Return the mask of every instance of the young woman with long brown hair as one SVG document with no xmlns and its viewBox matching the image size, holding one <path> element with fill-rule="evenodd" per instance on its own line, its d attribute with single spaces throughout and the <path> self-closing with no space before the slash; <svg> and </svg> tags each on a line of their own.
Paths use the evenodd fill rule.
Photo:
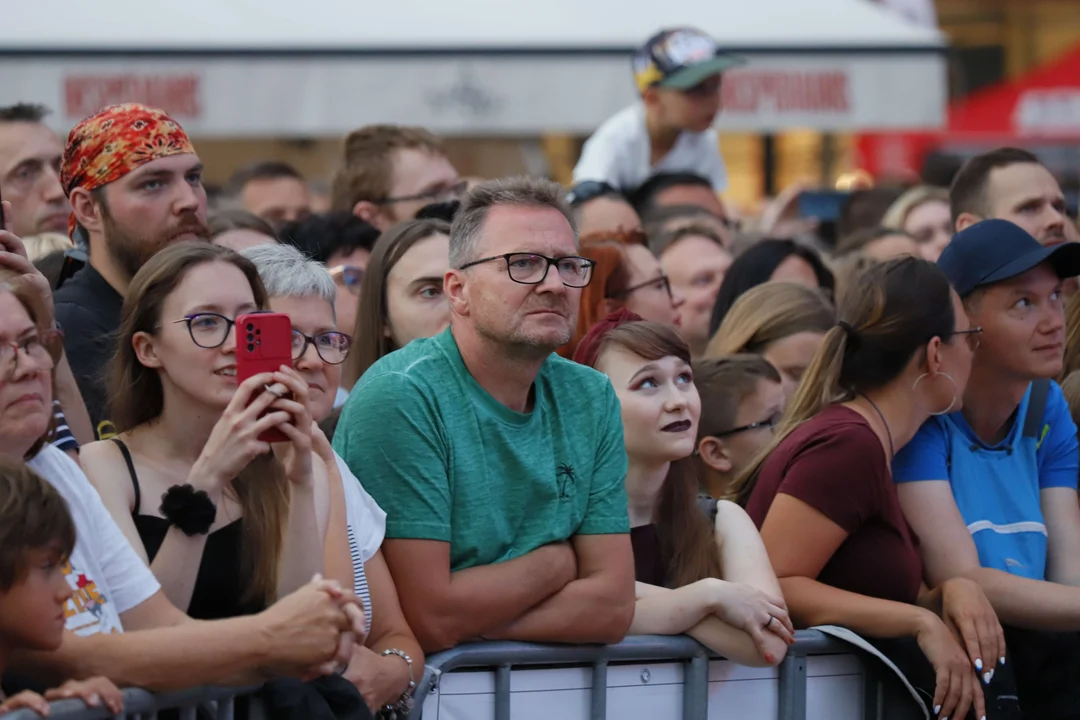
<svg viewBox="0 0 1080 720">
<path fill-rule="evenodd" d="M 125 300 L 110 387 L 112 417 L 119 435 L 113 440 L 89 444 L 82 452 L 83 467 L 128 540 L 150 566 L 172 603 L 199 619 L 225 618 L 259 611 L 321 572 L 330 508 L 326 466 L 312 450 L 307 384 L 290 365 L 237 384 L 234 324 L 237 316 L 267 308 L 266 292 L 252 263 L 229 249 L 205 243 L 180 243 L 157 254 L 135 275 Z M 257 439 L 259 434 L 273 426 L 281 430 L 290 440 L 273 446 Z M 348 564 L 346 542 L 339 546 Z"/>
<path fill-rule="evenodd" d="M 783 659 L 792 631 L 787 610 L 758 534 L 743 510 L 729 501 L 717 503 L 714 521 L 697 504 L 698 483 L 693 458 L 701 403 L 693 383 L 689 348 L 671 325 L 642 321 L 625 309 L 598 323 L 580 344 L 574 359 L 607 374 L 620 401 L 629 466 L 626 479 L 637 582 L 637 600 L 631 634 L 689 634 L 727 658 L 747 665 L 775 665 Z"/>
<path fill-rule="evenodd" d="M 374 245 L 361 288 L 355 329 L 351 328 L 355 342 L 344 368 L 344 386 L 349 390 L 371 365 L 384 356 L 416 339 L 434 336 L 447 327 L 450 319 L 450 308 L 443 293 L 442 279 L 449 266 L 449 224 L 436 218 L 403 222 L 394 226 L 381 235 Z"/>
<path fill-rule="evenodd" d="M 972 328 L 962 305 L 943 273 L 926 260 L 906 257 L 870 268 L 846 295 L 839 312 L 840 321 L 826 335 L 770 443 L 736 481 L 733 493 L 757 524 L 797 626 L 841 625 L 870 639 L 901 668 L 932 710 L 942 717 L 963 718 L 972 707 L 976 718 L 985 717 L 984 698 L 976 670 L 989 685 L 997 659 L 1005 654 L 1003 631 L 986 597 L 974 582 L 958 578 L 931 590 L 923 582 L 923 570 L 914 535 L 904 517 L 890 469 L 891 460 L 930 416 L 955 409 L 963 394 L 981 328 Z"/>
</svg>

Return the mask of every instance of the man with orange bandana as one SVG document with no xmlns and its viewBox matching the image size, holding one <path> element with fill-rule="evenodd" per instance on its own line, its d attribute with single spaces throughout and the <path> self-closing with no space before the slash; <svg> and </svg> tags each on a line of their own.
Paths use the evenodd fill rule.
<svg viewBox="0 0 1080 720">
<path fill-rule="evenodd" d="M 166 112 L 136 104 L 110 106 L 77 124 L 69 134 L 61 165 L 61 183 L 73 209 L 68 230 L 82 229 L 89 246 L 89 263 L 62 286 L 55 296 L 56 318 L 65 333 L 65 348 L 98 438 L 109 437 L 113 431 L 105 413 L 107 398 L 103 379 L 120 323 L 123 298 L 132 277 L 147 260 L 174 241 L 207 239 L 206 217 L 207 201 L 201 178 L 203 166 L 184 130 Z"/>
</svg>

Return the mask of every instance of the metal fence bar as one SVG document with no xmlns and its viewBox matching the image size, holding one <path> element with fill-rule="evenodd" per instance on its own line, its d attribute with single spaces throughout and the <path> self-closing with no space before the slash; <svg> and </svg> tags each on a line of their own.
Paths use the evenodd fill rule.
<svg viewBox="0 0 1080 720">
<path fill-rule="evenodd" d="M 592 680 L 592 687 L 590 699 L 590 720 L 607 720 L 607 674 L 608 666 L 606 661 L 601 660 L 593 663 Z"/>
<path fill-rule="evenodd" d="M 703 653 L 699 653 L 692 658 L 689 663 L 684 665 L 683 702 L 683 720 L 706 720 L 708 708 L 708 684 L 709 658 Z"/>
<path fill-rule="evenodd" d="M 216 713 L 216 720 L 233 720 L 234 714 L 235 702 L 234 698 L 230 697 L 219 701 Z"/>
<path fill-rule="evenodd" d="M 806 720 L 806 684 L 807 678 L 806 655 L 800 656 L 788 654 L 782 662 L 779 669 L 778 705 L 778 720 Z"/>
<path fill-rule="evenodd" d="M 507 663 L 503 663 L 496 668 L 495 687 L 495 720 L 510 720 L 511 682 L 511 665 Z"/>
</svg>

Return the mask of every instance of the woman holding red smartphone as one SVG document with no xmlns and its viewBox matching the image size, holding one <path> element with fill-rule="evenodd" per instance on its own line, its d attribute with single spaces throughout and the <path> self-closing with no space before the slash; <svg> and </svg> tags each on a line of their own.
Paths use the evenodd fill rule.
<svg viewBox="0 0 1080 720">
<path fill-rule="evenodd" d="M 127 294 L 110 380 L 111 413 L 119 435 L 83 448 L 82 465 L 126 537 L 150 566 L 171 601 L 196 619 L 215 619 L 257 612 L 322 572 L 325 535 L 331 518 L 326 464 L 313 452 L 307 385 L 288 362 L 238 382 L 236 319 L 266 308 L 267 297 L 253 264 L 230 250 L 204 243 L 181 243 L 156 254 L 135 276 Z M 268 432 L 278 432 L 285 442 L 270 444 Z"/>
</svg>

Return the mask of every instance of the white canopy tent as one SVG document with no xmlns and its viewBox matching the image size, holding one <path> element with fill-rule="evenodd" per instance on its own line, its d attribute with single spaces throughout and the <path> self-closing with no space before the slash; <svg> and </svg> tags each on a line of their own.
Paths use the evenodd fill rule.
<svg viewBox="0 0 1080 720">
<path fill-rule="evenodd" d="M 940 127 L 947 97 L 943 37 L 864 0 L 567 0 L 532 4 L 491 0 L 395 0 L 190 0 L 158 6 L 139 0 L 100 0 L 94 3 L 38 0 L 8 4 L 0 28 L 0 105 L 18 101 L 41 102 L 56 110 L 52 120 L 60 131 L 107 103 L 139 100 L 171 110 L 194 136 L 334 136 L 371 121 L 420 124 L 442 133 L 527 135 L 547 131 L 587 133 L 635 97 L 628 58 L 634 47 L 663 26 L 694 25 L 715 36 L 724 48 L 747 56 L 751 63 L 725 77 L 721 128 L 760 131 L 800 126 L 825 130 Z"/>
</svg>

